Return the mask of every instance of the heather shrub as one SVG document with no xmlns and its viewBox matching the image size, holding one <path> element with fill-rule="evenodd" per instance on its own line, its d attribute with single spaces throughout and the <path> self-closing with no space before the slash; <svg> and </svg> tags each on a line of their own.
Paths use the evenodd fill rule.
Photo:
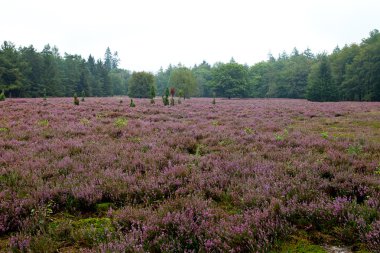
<svg viewBox="0 0 380 253">
<path fill-rule="evenodd" d="M 380 163 L 378 163 L 377 167 L 375 169 L 374 174 L 379 175 L 380 175 Z"/>
<path fill-rule="evenodd" d="M 225 239 L 228 246 L 236 252 L 268 252 L 276 241 L 286 236 L 289 232 L 289 225 L 277 215 L 266 210 L 265 211 L 257 210 L 250 210 L 241 215 L 233 215 L 227 220 L 221 222 L 221 227 L 224 227 L 221 237 Z"/>
<path fill-rule="evenodd" d="M 72 107 L 70 98 L 49 98 L 49 107 L 44 107 L 39 99 L 15 99 L 1 105 L 0 132 L 0 232 L 4 239 L 10 238 L 15 251 L 35 252 L 72 250 L 88 252 L 163 252 L 167 251 L 232 252 L 268 252 L 278 242 L 297 236 L 300 231 L 305 231 L 308 240 L 319 245 L 333 242 L 350 247 L 365 244 L 374 252 L 378 251 L 378 228 L 380 202 L 379 159 L 380 146 L 375 123 L 380 120 L 379 103 L 335 103 L 328 106 L 297 100 L 274 99 L 268 100 L 219 100 L 217 109 L 210 104 L 210 98 L 195 98 L 193 102 L 168 110 L 142 103 L 138 110 L 131 110 L 119 104 L 115 98 L 97 98 L 86 100 L 87 106 Z M 350 145 L 362 145 L 362 151 L 348 153 Z M 275 133 L 284 137 L 283 141 L 275 141 Z M 48 209 L 49 200 L 53 200 L 52 213 Z M 328 138 L 321 137 L 321 131 L 329 134 Z M 337 112 L 346 116 L 336 118 Z M 102 220 L 105 215 L 110 220 Z M 296 244 L 298 250 L 302 245 Z"/>
<path fill-rule="evenodd" d="M 9 241 L 9 245 L 12 252 L 19 253 L 28 252 L 30 248 L 31 240 L 31 236 L 27 235 L 19 234 L 12 236 Z"/>
<path fill-rule="evenodd" d="M 364 239 L 368 244 L 368 248 L 374 252 L 380 252 L 380 220 L 376 220 L 378 221 L 373 222 L 370 227 L 370 230 L 365 234 Z"/>
</svg>

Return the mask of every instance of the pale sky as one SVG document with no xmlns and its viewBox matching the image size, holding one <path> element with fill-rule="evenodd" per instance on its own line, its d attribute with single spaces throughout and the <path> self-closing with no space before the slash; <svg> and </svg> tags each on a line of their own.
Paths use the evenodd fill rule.
<svg viewBox="0 0 380 253">
<path fill-rule="evenodd" d="M 272 53 L 276 57 L 283 51 L 291 52 L 295 46 L 301 51 L 309 47 L 315 53 L 326 51 L 330 52 L 338 45 L 360 43 L 362 38 L 368 37 L 369 32 L 374 29 L 380 29 L 380 0 L 264 0 L 260 1 L 248 0 L 125 0 L 67 0 L 63 1 L 31 0 L 0 0 L 1 11 L 0 18 L 0 39 L 1 43 L 5 40 L 13 42 L 18 46 L 34 45 L 40 52 L 45 44 L 56 45 L 61 53 L 80 54 L 86 59 L 90 53 L 97 58 L 103 58 L 107 45 L 114 51 L 118 51 L 121 60 L 120 67 L 137 71 L 142 70 L 156 72 L 162 65 L 165 69 L 169 64 L 181 63 L 187 66 L 192 66 L 205 60 L 211 64 L 218 62 L 227 62 L 233 57 L 237 62 L 251 64 L 267 59 L 268 53 Z"/>
</svg>

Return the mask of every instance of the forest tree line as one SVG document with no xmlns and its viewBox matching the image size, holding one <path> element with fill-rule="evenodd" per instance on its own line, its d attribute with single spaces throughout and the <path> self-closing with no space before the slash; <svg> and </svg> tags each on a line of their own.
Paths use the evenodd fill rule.
<svg viewBox="0 0 380 253">
<path fill-rule="evenodd" d="M 173 87 L 183 92 L 186 97 L 198 96 L 205 97 L 215 96 L 233 98 L 304 98 L 314 101 L 335 101 L 344 100 L 367 101 L 380 101 L 380 34 L 378 30 L 374 30 L 359 44 L 346 45 L 342 48 L 336 47 L 331 54 L 313 54 L 310 49 L 300 52 L 296 48 L 289 54 L 285 52 L 281 54 L 276 58 L 269 54 L 268 60 L 250 66 L 237 63 L 234 59 L 227 63 L 216 63 L 211 65 L 205 61 L 190 68 L 179 64 L 175 66 L 170 65 L 165 69 L 161 68 L 156 74 L 145 72 L 135 73 L 119 68 L 119 60 L 117 52 L 112 53 L 110 49 L 106 49 L 104 59 L 96 59 L 91 55 L 86 59 L 79 55 L 64 54 L 62 57 L 56 47 L 45 46 L 40 53 L 33 46 L 16 48 L 12 42 L 4 42 L 0 49 L 0 91 L 4 89 L 6 97 L 71 96 L 75 93 L 84 93 L 88 96 L 99 96 L 128 95 L 132 97 L 149 97 L 152 86 L 156 90 L 158 95 L 163 95 L 166 88 Z"/>
</svg>

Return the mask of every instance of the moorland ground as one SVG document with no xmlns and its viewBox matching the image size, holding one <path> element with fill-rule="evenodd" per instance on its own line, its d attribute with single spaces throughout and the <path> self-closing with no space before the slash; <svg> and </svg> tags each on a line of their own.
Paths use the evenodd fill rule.
<svg viewBox="0 0 380 253">
<path fill-rule="evenodd" d="M 26 252 L 84 251 L 119 252 L 137 251 L 166 252 L 198 251 L 209 252 L 231 251 L 236 252 L 278 252 L 294 247 L 309 248 L 311 252 L 325 252 L 319 245 L 330 244 L 344 244 L 361 251 L 380 252 L 380 103 L 348 102 L 326 103 L 314 103 L 303 100 L 269 99 L 217 99 L 215 105 L 207 98 L 192 98 L 174 106 L 164 106 L 159 98 L 154 105 L 147 99 L 136 99 L 134 108 L 129 107 L 128 98 L 87 98 L 76 107 L 71 98 L 49 98 L 47 99 L 8 99 L 0 103 L 0 247 L 2 251 Z"/>
</svg>

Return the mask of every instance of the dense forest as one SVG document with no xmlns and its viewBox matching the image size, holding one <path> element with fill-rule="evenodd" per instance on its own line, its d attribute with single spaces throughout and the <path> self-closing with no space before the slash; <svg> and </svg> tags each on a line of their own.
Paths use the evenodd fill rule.
<svg viewBox="0 0 380 253">
<path fill-rule="evenodd" d="M 212 66 L 205 61 L 190 68 L 179 64 L 175 66 L 170 65 L 165 69 L 161 68 L 154 76 L 154 85 L 158 95 L 162 95 L 166 87 L 174 87 L 184 92 L 186 97 L 195 96 L 209 97 L 213 96 L 233 98 L 237 97 L 244 98 L 306 98 L 313 101 L 333 101 L 344 100 L 367 101 L 380 101 L 380 34 L 378 30 L 374 30 L 359 44 L 346 45 L 342 48 L 336 47 L 331 54 L 324 53 L 313 54 L 310 49 L 300 52 L 296 48 L 289 54 L 285 52 L 276 58 L 270 54 L 267 61 L 260 62 L 252 66 L 238 64 L 233 58 L 227 63 L 216 63 Z M 79 55 L 65 54 L 61 56 L 57 48 L 46 45 L 42 51 L 38 52 L 33 46 L 16 48 L 13 43 L 5 41 L 0 47 L 0 90 L 4 91 L 6 97 L 72 96 L 76 93 L 88 96 L 101 96 L 128 95 L 132 97 L 146 97 L 150 89 L 149 84 L 144 90 L 135 85 L 144 86 L 144 80 L 138 80 L 139 76 L 152 83 L 151 77 L 119 68 L 119 58 L 117 52 L 112 53 L 110 47 L 106 49 L 104 59 L 96 59 L 91 55 L 86 59 Z M 133 80 L 133 88 L 128 92 L 129 80 Z"/>
</svg>

